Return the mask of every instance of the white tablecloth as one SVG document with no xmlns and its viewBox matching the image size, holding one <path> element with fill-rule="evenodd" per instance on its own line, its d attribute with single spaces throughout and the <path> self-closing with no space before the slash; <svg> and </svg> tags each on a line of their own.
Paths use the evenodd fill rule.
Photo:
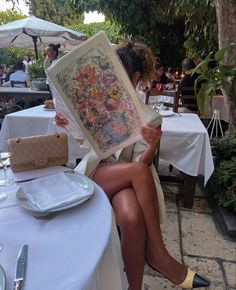
<svg viewBox="0 0 236 290">
<path fill-rule="evenodd" d="M 55 111 L 45 110 L 43 106 L 38 106 L 28 109 L 16 112 L 5 116 L 0 133 L 0 151 L 7 151 L 7 140 L 12 138 L 32 136 L 50 134 L 56 132 L 64 131 L 64 129 L 57 127 L 54 122 Z M 69 141 L 69 159 L 72 160 L 77 158 L 81 158 L 89 151 L 86 149 L 80 148 L 79 144 L 75 139 L 68 135 Z"/>
<path fill-rule="evenodd" d="M 7 189 L 8 193 L 8 198 L 4 201 L 0 202 L 0 241 L 3 245 L 3 249 L 0 253 L 0 262 L 6 272 L 7 286 L 7 290 L 13 289 L 13 284 L 16 261 L 18 252 L 23 244 L 29 244 L 28 261 L 24 290 L 53 290 L 51 289 L 63 290 L 67 289 L 74 290 L 120 290 L 125 289 L 125 280 L 121 258 L 120 245 L 118 236 L 112 213 L 112 209 L 108 200 L 103 191 L 97 185 L 94 195 L 92 199 L 76 207 L 66 211 L 58 213 L 56 217 L 50 220 L 37 220 L 28 212 L 16 204 L 15 193 L 18 186 L 14 185 L 9 187 L 0 188 L 1 191 Z M 0 175 L 3 176 L 1 169 Z"/>
<path fill-rule="evenodd" d="M 163 134 L 161 139 L 160 152 L 160 158 L 166 161 L 174 166 L 178 169 L 190 175 L 195 176 L 200 175 L 198 174 L 204 175 L 206 184 L 214 169 L 213 161 L 208 134 L 206 129 L 196 114 L 183 114 L 163 118 L 162 129 Z"/>
<path fill-rule="evenodd" d="M 163 118 L 162 129 L 163 133 L 161 141 L 161 147 L 160 154 L 161 158 L 187 174 L 195 176 L 201 174 L 205 176 L 205 183 L 209 178 L 214 170 L 212 155 L 207 131 L 197 115 L 193 114 L 181 114 L 181 118 L 177 115 Z M 55 111 L 45 111 L 41 105 L 33 108 L 10 114 L 5 117 L 0 134 L 0 150 L 7 150 L 7 145 L 6 140 L 10 138 L 15 138 L 19 136 L 31 136 L 35 135 L 53 133 L 57 131 L 63 130 L 55 125 L 53 121 L 55 115 Z M 83 157 L 86 153 L 87 149 L 81 148 L 76 140 L 69 136 L 69 153 L 70 159 Z"/>
</svg>

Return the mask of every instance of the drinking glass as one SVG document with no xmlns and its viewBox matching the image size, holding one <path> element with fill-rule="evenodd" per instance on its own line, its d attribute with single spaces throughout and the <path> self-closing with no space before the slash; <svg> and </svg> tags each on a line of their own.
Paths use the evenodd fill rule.
<svg viewBox="0 0 236 290">
<path fill-rule="evenodd" d="M 156 103 L 156 107 L 158 112 L 163 108 L 164 104 L 165 103 L 160 101 Z"/>
<path fill-rule="evenodd" d="M 2 180 L 0 180 L 0 186 L 7 186 L 15 182 L 13 181 L 15 180 L 7 178 L 7 166 L 9 162 L 11 153 L 9 152 L 0 152 L 0 164 L 2 164 L 4 172 L 4 179 Z"/>
</svg>

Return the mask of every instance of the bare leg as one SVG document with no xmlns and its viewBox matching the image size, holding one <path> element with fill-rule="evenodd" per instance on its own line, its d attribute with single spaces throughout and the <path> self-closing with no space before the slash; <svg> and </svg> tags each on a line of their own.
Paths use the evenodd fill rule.
<svg viewBox="0 0 236 290">
<path fill-rule="evenodd" d="M 117 223 L 119 226 L 121 234 L 121 243 L 122 253 L 129 285 L 129 290 L 141 290 L 142 288 L 143 273 L 144 269 L 145 253 L 145 228 L 143 216 L 140 206 L 135 193 L 131 187 L 126 189 L 122 190 L 115 195 L 112 200 L 112 204 L 114 209 Z"/>
<path fill-rule="evenodd" d="M 171 281 L 176 284 L 183 282 L 187 273 L 187 268 L 183 265 L 179 263 L 173 258 L 169 254 L 165 248 L 162 238 L 160 229 L 158 208 L 156 205 L 158 204 L 155 185 L 153 179 L 150 169 L 147 164 L 140 162 L 136 162 L 132 163 L 120 163 L 105 165 L 97 169 L 93 176 L 93 180 L 102 187 L 110 199 L 111 199 L 120 191 L 127 188 L 133 188 L 142 211 L 147 235 L 147 257 L 152 266 L 159 270 L 162 273 Z"/>
</svg>

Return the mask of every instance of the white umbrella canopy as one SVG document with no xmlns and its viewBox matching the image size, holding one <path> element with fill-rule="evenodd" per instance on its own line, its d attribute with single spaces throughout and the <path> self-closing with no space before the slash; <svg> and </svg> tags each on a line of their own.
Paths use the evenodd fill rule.
<svg viewBox="0 0 236 290">
<path fill-rule="evenodd" d="M 35 49 L 36 59 L 38 58 L 37 49 L 41 50 L 45 48 L 48 44 L 53 43 L 60 43 L 62 50 L 70 50 L 74 46 L 76 46 L 86 39 L 86 36 L 80 33 L 75 31 L 53 23 L 43 20 L 34 16 L 30 16 L 23 19 L 11 22 L 6 24 L 0 25 L 0 48 L 7 47 L 13 45 L 20 48 Z"/>
</svg>

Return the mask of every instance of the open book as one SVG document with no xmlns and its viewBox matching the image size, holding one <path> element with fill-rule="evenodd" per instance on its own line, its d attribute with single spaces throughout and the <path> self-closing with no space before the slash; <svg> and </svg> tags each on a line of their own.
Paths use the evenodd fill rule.
<svg viewBox="0 0 236 290">
<path fill-rule="evenodd" d="M 59 112 L 68 119 L 69 123 L 66 128 L 72 136 L 78 139 L 87 139 L 97 154 L 101 158 L 105 158 L 121 148 L 123 148 L 137 141 L 140 137 L 140 128 L 144 123 L 141 107 L 132 84 L 115 51 L 104 32 L 100 32 L 86 41 L 75 49 L 67 54 L 50 67 L 47 73 L 51 90 L 55 101 L 56 112 Z"/>
</svg>

